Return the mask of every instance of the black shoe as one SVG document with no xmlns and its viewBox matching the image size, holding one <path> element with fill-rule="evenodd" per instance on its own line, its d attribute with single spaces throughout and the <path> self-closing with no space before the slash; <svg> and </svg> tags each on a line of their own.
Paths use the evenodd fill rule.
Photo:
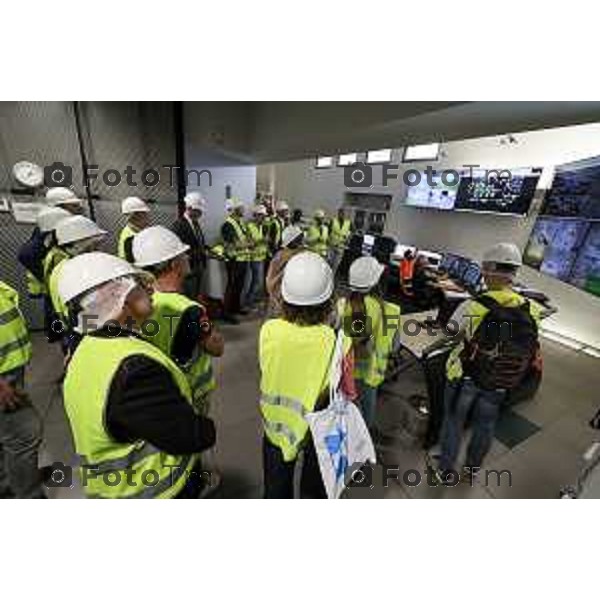
<svg viewBox="0 0 600 600">
<path fill-rule="evenodd" d="M 231 315 L 223 315 L 222 319 L 225 323 L 233 325 L 239 325 L 240 322 L 235 316 Z"/>
<path fill-rule="evenodd" d="M 250 310 L 246 308 L 241 308 L 238 312 L 238 314 L 244 316 L 250 314 Z"/>
<path fill-rule="evenodd" d="M 471 467 L 465 466 L 462 473 L 461 477 L 461 481 L 463 481 L 471 485 L 475 482 L 480 468 L 475 467 Z"/>
</svg>

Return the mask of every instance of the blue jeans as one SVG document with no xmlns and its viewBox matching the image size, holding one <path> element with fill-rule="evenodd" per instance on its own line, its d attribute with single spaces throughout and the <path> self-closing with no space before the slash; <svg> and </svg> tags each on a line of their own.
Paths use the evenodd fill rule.
<svg viewBox="0 0 600 600">
<path fill-rule="evenodd" d="M 441 445 L 440 470 L 453 470 L 459 452 L 464 426 L 470 411 L 473 406 L 472 429 L 471 437 L 467 451 L 466 466 L 474 468 L 481 467 L 483 460 L 490 449 L 500 408 L 504 400 L 506 392 L 501 390 L 488 391 L 479 389 L 470 379 L 466 378 L 455 382 L 447 381 L 444 396 L 445 411 L 441 434 Z"/>
<path fill-rule="evenodd" d="M 368 428 L 371 429 L 375 420 L 377 393 L 377 388 L 367 385 L 362 381 L 356 381 L 358 396 L 357 402 L 365 422 Z"/>
<path fill-rule="evenodd" d="M 264 293 L 264 261 L 254 261 L 247 264 L 249 265 L 247 279 L 245 283 L 244 290 L 242 297 L 242 306 L 251 306 L 260 300 Z"/>
</svg>

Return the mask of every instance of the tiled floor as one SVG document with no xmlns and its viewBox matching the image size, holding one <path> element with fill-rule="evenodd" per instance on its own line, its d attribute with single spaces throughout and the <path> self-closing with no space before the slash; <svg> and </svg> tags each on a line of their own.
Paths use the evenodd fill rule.
<svg viewBox="0 0 600 600">
<path fill-rule="evenodd" d="M 349 490 L 346 498 L 555 498 L 561 486 L 574 482 L 581 464 L 581 455 L 593 440 L 600 439 L 600 433 L 591 430 L 586 424 L 600 404 L 600 361 L 544 340 L 545 374 L 541 388 L 535 400 L 516 406 L 515 411 L 539 427 L 539 431 L 510 450 L 496 439 L 484 468 L 511 471 L 513 486 L 508 486 L 508 475 L 503 475 L 499 486 L 494 475 L 489 477 L 488 486 L 482 479 L 472 486 L 462 483 L 453 489 L 427 485 L 425 457 L 421 451 L 398 448 L 387 449 L 382 457 L 385 464 L 398 464 L 403 474 L 413 468 L 423 473 L 420 486 L 391 480 L 384 487 L 381 466 L 376 469 L 373 478 L 373 488 Z M 227 346 L 225 356 L 216 363 L 220 387 L 213 398 L 213 411 L 218 429 L 218 445 L 215 456 L 224 479 L 219 496 L 229 498 L 258 498 L 261 494 L 261 430 L 258 406 L 257 338 L 259 321 L 250 319 L 237 327 L 223 326 Z M 62 358 L 58 347 L 47 345 L 43 338 L 36 336 L 34 344 L 34 359 L 29 381 L 31 393 L 36 405 L 44 417 L 44 442 L 41 454 L 41 464 L 48 464 L 54 461 L 72 462 L 72 441 L 62 406 L 58 380 Z M 75 483 L 73 488 L 49 490 L 52 498 L 82 497 L 81 491 Z"/>
</svg>

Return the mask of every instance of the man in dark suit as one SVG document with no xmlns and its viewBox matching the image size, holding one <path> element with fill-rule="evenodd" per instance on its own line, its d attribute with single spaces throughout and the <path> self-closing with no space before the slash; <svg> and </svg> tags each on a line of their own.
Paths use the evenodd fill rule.
<svg viewBox="0 0 600 600">
<path fill-rule="evenodd" d="M 201 289 L 203 275 L 206 267 L 207 257 L 204 236 L 200 224 L 200 220 L 206 208 L 205 198 L 198 192 L 190 192 L 184 197 L 185 207 L 185 212 L 171 227 L 172 231 L 177 234 L 181 241 L 189 246 L 190 272 L 184 283 L 184 293 L 191 299 L 196 300 Z"/>
</svg>

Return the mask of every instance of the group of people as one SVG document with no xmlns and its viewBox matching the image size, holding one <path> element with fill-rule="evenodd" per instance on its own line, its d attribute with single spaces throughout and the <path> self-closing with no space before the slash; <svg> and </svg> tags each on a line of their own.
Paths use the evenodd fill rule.
<svg viewBox="0 0 600 600">
<path fill-rule="evenodd" d="M 107 233 L 82 214 L 82 204 L 70 190 L 49 190 L 47 207 L 40 211 L 36 230 L 18 257 L 26 265 L 29 290 L 44 299 L 48 338 L 61 340 L 66 366 L 62 389 L 65 409 L 73 435 L 81 480 L 88 498 L 196 498 L 215 482 L 205 478 L 205 457 L 216 441 L 215 424 L 209 415 L 210 395 L 217 385 L 212 361 L 225 353 L 225 340 L 197 296 L 207 255 L 200 219 L 206 207 L 201 194 L 194 192 L 185 197 L 185 213 L 169 228 L 150 225 L 148 204 L 135 197 L 121 203 L 127 223 L 119 237 L 115 256 L 96 249 Z M 344 329 L 346 339 L 342 386 L 346 397 L 357 402 L 368 427 L 374 428 L 378 390 L 385 378 L 389 358 L 399 343 L 400 307 L 383 299 L 380 283 L 385 267 L 371 256 L 360 257 L 350 265 L 347 290 L 340 293 L 336 286 L 335 268 L 351 230 L 342 211 L 328 224 L 319 210 L 310 226 L 302 226 L 299 216 L 291 223 L 288 206 L 281 202 L 270 211 L 263 201 L 255 205 L 251 219 L 245 222 L 243 204 L 230 199 L 221 232 L 223 240 L 209 251 L 223 255 L 227 266 L 226 319 L 233 323 L 246 306 L 260 300 L 265 280 L 270 312 L 259 333 L 260 405 L 264 428 L 263 451 L 264 492 L 267 498 L 293 498 L 294 473 L 299 456 L 303 454 L 300 492 L 303 497 L 324 497 L 325 493 L 305 415 L 327 405 L 330 365 L 338 330 Z M 0 494 L 43 498 L 42 473 L 36 464 L 40 435 L 38 419 L 25 391 L 25 372 L 31 357 L 31 343 L 15 290 L 4 283 L 0 286 Z M 475 403 L 474 433 L 467 466 L 479 467 L 489 447 L 503 392 L 480 390 L 463 368 L 463 353 L 459 346 L 448 361 L 447 409 L 443 427 L 440 474 L 452 470 L 466 414 Z M 509 288 L 519 264 L 518 250 L 503 248 L 484 257 L 483 269 L 491 299 L 506 306 L 521 306 L 523 299 Z M 490 306 L 475 300 L 473 307 L 481 324 Z M 461 330 L 463 350 L 478 324 L 469 319 L 469 331 Z M 369 320 L 369 330 L 356 332 L 351 324 L 358 319 Z"/>
<path fill-rule="evenodd" d="M 327 221 L 324 211 L 317 210 L 311 223 L 304 224 L 301 210 L 292 211 L 285 201 L 276 202 L 270 197 L 264 198 L 259 195 L 251 209 L 252 213 L 250 219 L 245 219 L 245 205 L 236 199 L 230 199 L 226 204 L 228 216 L 221 228 L 222 250 L 226 261 L 227 279 L 224 303 L 225 321 L 236 324 L 240 315 L 244 315 L 261 303 L 265 295 L 265 288 L 273 278 L 277 278 L 280 269 L 269 270 L 271 263 L 280 250 L 299 243 L 298 238 L 302 234 L 302 246 L 326 259 L 335 272 L 352 231 L 351 221 L 346 216 L 343 209 L 339 209 L 337 217 Z"/>
</svg>

